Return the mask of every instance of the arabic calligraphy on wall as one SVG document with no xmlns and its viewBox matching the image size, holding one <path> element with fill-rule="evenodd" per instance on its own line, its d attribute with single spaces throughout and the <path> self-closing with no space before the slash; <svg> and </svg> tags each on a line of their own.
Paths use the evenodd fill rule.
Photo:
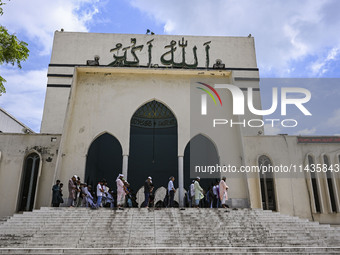
<svg viewBox="0 0 340 255">
<path fill-rule="evenodd" d="M 133 117 L 131 120 L 131 125 L 133 126 L 147 128 L 168 128 L 175 127 L 177 124 L 177 122 L 175 118 L 159 119 L 147 119 L 143 118 Z"/>
<path fill-rule="evenodd" d="M 160 59 L 160 63 L 167 67 L 182 68 L 193 69 L 198 67 L 198 63 L 197 52 L 198 48 L 195 44 L 191 50 L 186 50 L 188 43 L 183 36 L 182 40 L 176 41 L 172 39 L 168 45 L 164 46 L 165 52 L 161 55 Z M 140 59 L 138 55 L 141 53 L 145 45 L 141 44 L 137 46 L 137 42 L 136 38 L 131 38 L 131 45 L 123 47 L 122 43 L 117 43 L 110 51 L 113 55 L 114 60 L 107 66 L 120 67 L 135 67 L 140 66 Z M 147 47 L 147 53 L 148 61 L 146 67 L 158 67 L 158 64 L 153 64 L 152 60 L 153 54 L 153 50 L 152 52 L 154 38 L 146 43 Z M 205 67 L 208 68 L 210 63 L 209 56 L 210 45 L 211 41 L 203 43 L 202 48 L 205 52 Z M 193 63 L 187 63 L 186 54 L 192 54 L 193 59 Z M 175 51 L 180 51 L 181 55 L 180 59 L 175 59 Z"/>
</svg>

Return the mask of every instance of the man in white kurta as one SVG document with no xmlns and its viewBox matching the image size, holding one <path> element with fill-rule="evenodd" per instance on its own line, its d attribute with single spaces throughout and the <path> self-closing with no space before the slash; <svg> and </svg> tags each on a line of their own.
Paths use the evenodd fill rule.
<svg viewBox="0 0 340 255">
<path fill-rule="evenodd" d="M 204 197 L 203 193 L 203 189 L 201 187 L 199 183 L 200 179 L 200 177 L 197 177 L 195 182 L 194 183 L 195 199 L 195 203 L 196 207 L 199 207 L 199 203 L 202 198 Z"/>
<path fill-rule="evenodd" d="M 190 195 L 191 203 L 190 207 L 194 207 L 195 205 L 195 190 L 194 186 L 195 180 L 193 180 L 191 185 L 190 186 Z"/>
<path fill-rule="evenodd" d="M 228 199 L 227 191 L 229 187 L 227 186 L 225 180 L 226 182 L 226 177 L 222 177 L 222 178 L 219 184 L 220 198 L 223 209 L 224 208 L 228 207 L 226 206 L 226 202 Z"/>
<path fill-rule="evenodd" d="M 116 180 L 117 188 L 117 205 L 118 209 L 123 209 L 121 208 L 124 204 L 125 196 L 124 182 L 122 180 L 124 176 L 125 175 L 120 174 L 119 175 Z"/>
</svg>

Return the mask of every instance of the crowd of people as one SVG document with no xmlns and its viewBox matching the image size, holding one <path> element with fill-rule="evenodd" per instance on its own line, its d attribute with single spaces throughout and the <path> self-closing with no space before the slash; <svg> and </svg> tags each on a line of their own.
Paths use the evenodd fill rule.
<svg viewBox="0 0 340 255">
<path fill-rule="evenodd" d="M 108 187 L 107 181 L 103 179 L 99 181 L 95 189 L 93 190 L 91 185 L 81 182 L 81 179 L 76 175 L 72 176 L 68 183 L 68 192 L 69 194 L 66 205 L 69 207 L 85 207 L 95 209 L 102 207 L 109 207 L 112 209 L 124 210 L 124 207 L 138 207 L 135 195 L 131 189 L 129 183 L 125 179 L 123 174 L 119 174 L 116 180 L 116 191 Z M 224 177 L 220 180 L 216 180 L 214 184 L 205 192 L 200 185 L 200 177 L 197 177 L 192 183 L 185 195 L 185 205 L 188 207 L 193 207 L 224 208 L 228 207 L 226 203 L 228 199 L 228 194 L 227 192 L 229 188 L 226 184 L 226 177 Z M 178 206 L 174 200 L 176 190 L 174 184 L 175 178 L 171 176 L 168 183 L 166 195 L 161 204 L 157 203 L 156 207 L 174 207 Z M 154 207 L 154 195 L 153 193 L 154 187 L 151 176 L 149 176 L 144 183 L 144 201 L 141 207 Z M 63 184 L 58 179 L 52 189 L 53 193 L 52 198 L 52 207 L 58 207 L 64 203 L 62 187 L 63 189 Z"/>
<path fill-rule="evenodd" d="M 94 190 L 91 185 L 87 185 L 87 183 L 81 182 L 81 178 L 76 175 L 72 176 L 68 183 L 68 198 L 66 202 L 66 206 L 71 207 L 86 207 L 96 209 L 100 207 L 106 207 L 115 208 L 115 200 L 118 209 L 122 209 L 125 204 L 129 207 L 133 207 L 133 199 L 132 194 L 129 183 L 125 180 L 123 175 L 121 174 L 116 178 L 117 188 L 117 193 L 109 187 L 105 179 L 100 180 Z M 52 188 L 52 207 L 58 207 L 64 203 L 63 195 L 62 190 L 63 185 L 58 179 L 55 184 Z"/>
<path fill-rule="evenodd" d="M 229 188 L 226 184 L 226 177 L 222 177 L 220 181 L 215 179 L 215 183 L 205 192 L 200 185 L 200 177 L 197 177 L 188 188 L 185 198 L 185 203 L 187 207 L 194 207 L 217 208 L 225 208 L 229 207 L 227 204 L 228 196 L 228 192 L 227 192 Z"/>
</svg>

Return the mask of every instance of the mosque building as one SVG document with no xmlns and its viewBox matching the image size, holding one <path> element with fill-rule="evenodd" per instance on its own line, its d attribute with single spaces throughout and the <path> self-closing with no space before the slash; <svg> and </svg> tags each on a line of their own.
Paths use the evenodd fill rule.
<svg viewBox="0 0 340 255">
<path fill-rule="evenodd" d="M 340 137 L 308 137 L 281 135 L 264 136 L 263 119 L 260 114 L 261 106 L 259 70 L 257 66 L 253 37 L 229 37 L 85 33 L 56 31 L 47 75 L 48 81 L 40 133 L 16 131 L 12 133 L 8 131 L 0 133 L 0 185 L 1 201 L 0 216 L 7 216 L 19 211 L 25 211 L 51 205 L 52 186 L 58 178 L 65 184 L 75 174 L 84 182 L 94 185 L 104 177 L 114 189 L 116 177 L 122 172 L 131 185 L 132 189 L 142 197 L 142 188 L 147 177 L 151 175 L 155 188 L 156 202 L 164 198 L 164 191 L 170 176 L 175 176 L 176 200 L 183 207 L 185 193 L 194 178 L 201 176 L 201 186 L 206 190 L 217 179 L 226 176 L 229 189 L 229 206 L 241 208 L 262 208 L 325 223 L 340 224 L 340 172 Z M 280 120 L 283 125 L 289 125 L 289 120 Z M 64 185 L 64 197 L 69 193 Z"/>
</svg>

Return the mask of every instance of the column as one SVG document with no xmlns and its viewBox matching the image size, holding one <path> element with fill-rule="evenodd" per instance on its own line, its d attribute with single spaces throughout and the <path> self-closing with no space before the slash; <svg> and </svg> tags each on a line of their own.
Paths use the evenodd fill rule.
<svg viewBox="0 0 340 255">
<path fill-rule="evenodd" d="M 178 156 L 178 175 L 179 193 L 179 206 L 182 207 L 184 206 L 184 175 L 183 160 L 183 156 Z"/>
<path fill-rule="evenodd" d="M 122 174 L 123 174 L 125 179 L 127 180 L 128 170 L 128 155 L 123 155 L 123 159 L 122 170 Z"/>
</svg>

